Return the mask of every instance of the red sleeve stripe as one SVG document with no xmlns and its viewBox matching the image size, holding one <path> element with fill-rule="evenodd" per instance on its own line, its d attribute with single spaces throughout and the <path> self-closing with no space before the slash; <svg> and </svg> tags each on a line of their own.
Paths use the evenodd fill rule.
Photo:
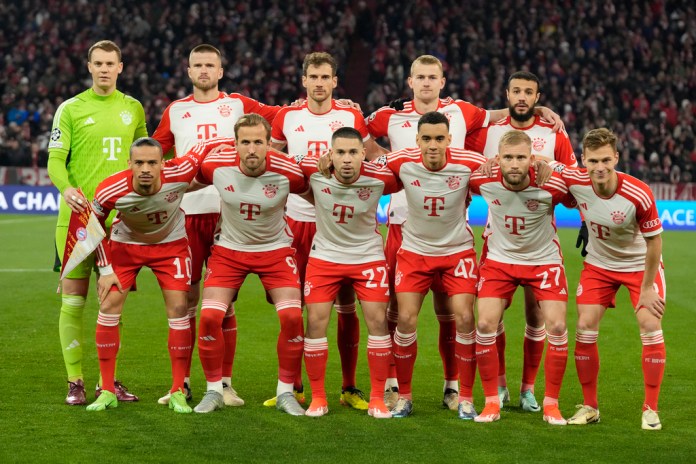
<svg viewBox="0 0 696 464">
<path fill-rule="evenodd" d="M 114 184 L 107 187 L 98 192 L 95 198 L 98 202 L 102 204 L 106 202 L 110 199 L 128 190 L 128 183 L 127 178 L 123 178 Z"/>
</svg>

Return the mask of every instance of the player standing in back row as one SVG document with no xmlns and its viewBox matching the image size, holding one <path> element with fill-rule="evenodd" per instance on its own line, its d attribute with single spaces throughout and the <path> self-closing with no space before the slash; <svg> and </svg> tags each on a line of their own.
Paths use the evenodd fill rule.
<svg viewBox="0 0 696 464">
<path fill-rule="evenodd" d="M 82 211 L 87 201 L 91 201 L 98 184 L 108 176 L 127 168 L 129 147 L 135 139 L 147 136 L 144 110 L 140 102 L 116 89 L 117 79 L 123 68 L 120 49 L 113 41 L 103 40 L 91 46 L 87 55 L 87 66 L 92 78 L 92 87 L 61 104 L 55 114 L 48 148 L 49 152 L 48 171 L 51 180 L 61 193 L 61 198 L 55 239 L 58 256 L 62 259 L 66 241 L 71 211 Z M 62 302 L 59 321 L 59 329 L 62 351 L 68 377 L 69 391 L 64 403 L 71 405 L 86 405 L 82 367 L 83 349 L 83 317 L 90 276 L 94 265 L 94 254 L 84 261 L 61 282 L 61 296 Z M 130 393 L 120 382 L 116 381 L 116 393 L 120 401 L 137 401 L 138 397 Z M 106 228 L 110 227 L 113 216 L 106 220 Z"/>
<path fill-rule="evenodd" d="M 183 156 L 198 143 L 219 137 L 234 138 L 234 125 L 241 116 L 250 113 L 259 113 L 271 124 L 280 106 L 269 106 L 237 93 L 227 94 L 219 90 L 218 84 L 223 75 L 221 51 L 209 44 L 201 44 L 192 49 L 189 56 L 188 74 L 193 86 L 193 93 L 185 98 L 174 101 L 165 110 L 159 125 L 152 136 L 162 145 L 165 154 L 174 148 L 177 156 Z M 192 346 L 195 346 L 196 332 L 196 312 L 200 295 L 200 283 L 203 267 L 209 257 L 220 215 L 220 197 L 213 185 L 203 189 L 185 194 L 181 207 L 186 213 L 186 228 L 192 255 L 192 285 L 188 297 L 188 315 L 191 320 Z M 225 404 L 229 406 L 240 406 L 245 404 L 232 386 L 233 359 L 236 347 L 237 327 L 234 304 L 231 305 L 223 320 L 223 335 L 225 342 L 225 355 L 223 367 L 223 392 Z M 190 380 L 190 370 L 191 358 L 189 361 L 185 382 L 186 396 L 191 399 Z M 167 394 L 158 401 L 165 405 L 168 400 Z"/>
</svg>

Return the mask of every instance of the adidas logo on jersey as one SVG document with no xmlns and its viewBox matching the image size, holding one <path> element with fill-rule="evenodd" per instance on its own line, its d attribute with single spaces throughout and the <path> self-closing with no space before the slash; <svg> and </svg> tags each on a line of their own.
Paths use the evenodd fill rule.
<svg viewBox="0 0 696 464">
<path fill-rule="evenodd" d="M 303 132 L 305 131 L 302 125 L 301 125 L 295 129 L 295 132 Z"/>
<path fill-rule="evenodd" d="M 413 126 L 411 124 L 410 121 L 407 121 L 400 127 L 405 128 L 409 128 Z"/>
<path fill-rule="evenodd" d="M 584 209 L 584 210 L 588 210 L 588 206 L 587 203 L 583 202 L 584 203 L 580 203 L 580 207 Z"/>
<path fill-rule="evenodd" d="M 565 289 L 560 289 L 562 290 L 558 293 L 561 295 L 567 295 L 567 293 Z"/>
<path fill-rule="evenodd" d="M 411 183 L 412 186 L 421 187 L 420 181 L 418 180 L 416 180 Z"/>
<path fill-rule="evenodd" d="M 95 124 L 95 122 L 92 117 L 88 117 L 88 118 L 84 123 L 85 127 L 87 125 L 91 125 Z"/>
<path fill-rule="evenodd" d="M 330 188 L 326 187 L 328 188 L 322 189 L 322 192 L 327 194 L 331 194 L 331 192 Z"/>
<path fill-rule="evenodd" d="M 134 206 L 130 211 L 131 213 L 135 213 L 140 212 L 140 209 L 136 206 Z"/>
<path fill-rule="evenodd" d="M 230 185 L 226 187 L 225 188 L 226 191 L 235 192 L 235 190 L 233 186 L 234 185 Z"/>
<path fill-rule="evenodd" d="M 190 113 L 190 112 L 187 111 L 182 117 L 182 119 L 187 119 L 192 117 Z"/>
<path fill-rule="evenodd" d="M 493 206 L 494 205 L 500 206 L 501 204 L 501 202 L 497 199 L 491 202 Z"/>
</svg>

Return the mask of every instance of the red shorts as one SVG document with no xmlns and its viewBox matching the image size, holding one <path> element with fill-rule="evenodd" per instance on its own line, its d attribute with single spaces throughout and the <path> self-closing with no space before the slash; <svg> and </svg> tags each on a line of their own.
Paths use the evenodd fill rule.
<svg viewBox="0 0 696 464">
<path fill-rule="evenodd" d="M 297 266 L 293 256 L 295 251 L 290 247 L 286 247 L 275 250 L 262 252 L 242 252 L 215 245 L 210 256 L 203 287 L 219 287 L 233 289 L 239 289 L 248 274 L 253 273 L 258 275 L 266 291 L 277 288 L 289 287 L 300 288 Z"/>
<path fill-rule="evenodd" d="M 395 290 L 394 281 L 396 269 L 397 254 L 402 244 L 403 239 L 402 230 L 402 224 L 390 224 L 388 227 L 388 231 L 385 246 L 385 255 L 389 276 L 390 291 L 394 294 Z M 435 292 L 443 293 L 445 292 L 439 274 L 436 275 L 430 288 Z"/>
<path fill-rule="evenodd" d="M 187 239 L 183 238 L 172 242 L 148 245 L 129 244 L 111 241 L 110 243 L 113 268 L 123 288 L 132 287 L 135 283 L 136 277 L 142 267 L 149 267 L 155 275 L 161 288 L 165 290 L 175 290 L 188 291 L 191 283 L 191 263 L 190 252 Z M 114 285 L 110 291 L 118 290 Z"/>
<path fill-rule="evenodd" d="M 198 214 L 186 215 L 185 225 L 191 251 L 192 267 L 191 282 L 196 283 L 202 279 L 202 269 L 211 253 L 211 248 L 214 242 L 214 238 L 220 218 L 220 213 L 207 213 L 205 214 Z"/>
<path fill-rule="evenodd" d="M 537 301 L 555 300 L 560 301 L 568 301 L 567 281 L 563 264 L 531 265 L 522 265 L 502 263 L 488 259 L 483 262 L 479 268 L 478 298 L 498 298 L 511 301 L 518 286 L 527 286 L 531 288 Z"/>
<path fill-rule="evenodd" d="M 305 276 L 307 264 L 314 236 L 316 232 L 316 222 L 310 222 L 296 221 L 286 216 L 286 218 L 288 225 L 293 235 L 292 247 L 295 249 L 295 257 L 300 275 L 300 280 L 303 284 L 305 280 Z"/>
<path fill-rule="evenodd" d="M 584 262 L 576 294 L 576 303 L 584 305 L 593 305 L 597 304 L 611 308 L 615 307 L 615 295 L 622 284 L 628 289 L 631 301 L 635 309 L 639 299 L 644 271 L 625 272 L 610 271 Z M 666 285 L 663 267 L 661 263 L 654 284 L 654 288 L 659 296 L 664 299 L 666 295 Z"/>
<path fill-rule="evenodd" d="M 360 301 L 375 302 L 388 302 L 390 297 L 386 265 L 385 261 L 378 261 L 360 264 L 339 264 L 310 257 L 307 267 L 306 280 L 304 286 L 304 294 L 305 302 L 309 304 L 316 303 L 332 302 L 336 299 L 340 286 L 351 283 Z"/>
<path fill-rule="evenodd" d="M 476 287 L 478 279 L 478 273 L 475 250 L 471 249 L 447 256 L 424 256 L 402 249 L 397 254 L 397 262 L 395 280 L 396 292 L 416 292 L 425 294 L 432 285 L 435 279 L 439 276 L 444 291 L 450 296 L 463 293 L 476 294 Z"/>
</svg>

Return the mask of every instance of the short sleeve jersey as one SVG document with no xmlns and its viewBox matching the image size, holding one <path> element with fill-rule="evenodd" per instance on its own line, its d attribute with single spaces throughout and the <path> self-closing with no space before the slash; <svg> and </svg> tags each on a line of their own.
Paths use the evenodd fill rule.
<svg viewBox="0 0 696 464">
<path fill-rule="evenodd" d="M 272 141 L 278 143 L 287 143 L 287 153 L 292 156 L 318 156 L 331 147 L 331 137 L 336 130 L 342 127 L 352 127 L 358 130 L 365 141 L 369 139 L 369 134 L 362 114 L 349 106 L 332 99 L 332 108 L 328 112 L 321 114 L 312 113 L 308 107 L 308 103 L 295 107 L 286 107 L 280 110 L 272 126 Z M 288 199 L 287 214 L 292 220 L 307 222 L 315 222 L 315 216 L 314 207 L 306 201 L 293 195 Z"/>
<path fill-rule="evenodd" d="M 284 155 L 269 151 L 266 156 L 266 171 L 257 177 L 248 176 L 241 170 L 239 156 L 235 149 L 224 149 L 217 153 L 208 155 L 202 166 L 197 178 L 202 183 L 214 185 L 220 194 L 222 202 L 221 216 L 222 218 L 221 233 L 215 244 L 232 250 L 249 252 L 268 251 L 291 246 L 292 236 L 285 219 L 285 207 L 288 195 L 292 193 L 305 193 L 308 189 L 308 185 L 302 172 L 295 162 Z"/>
<path fill-rule="evenodd" d="M 520 130 L 526 133 L 532 140 L 532 154 L 556 161 L 575 168 L 578 164 L 569 138 L 564 129 L 554 133 L 552 124 L 536 115 L 529 126 L 521 129 L 512 126 L 510 117 L 469 134 L 466 140 L 466 148 L 483 154 L 490 159 L 495 157 L 498 153 L 498 145 L 501 137 L 506 133 L 512 130 Z"/>
<path fill-rule="evenodd" d="M 341 264 L 361 264 L 380 260 L 384 260 L 383 243 L 376 217 L 376 213 L 380 198 L 384 194 L 389 194 L 398 190 L 398 183 L 391 170 L 366 162 L 362 163 L 360 175 L 356 181 L 350 184 L 341 183 L 333 176 L 327 179 L 317 171 L 317 159 L 313 157 L 305 157 L 300 166 L 305 175 L 309 180 L 315 201 L 317 229 L 310 252 L 310 257 Z"/>
<path fill-rule="evenodd" d="M 107 178 L 98 186 L 93 203 L 94 212 L 103 224 L 111 210 L 117 210 L 118 214 L 112 225 L 110 239 L 114 242 L 142 245 L 165 243 L 186 237 L 184 214 L 179 207 L 184 193 L 198 172 L 202 157 L 194 155 L 166 161 L 161 174 L 161 189 L 150 195 L 142 195 L 136 192 L 133 186 L 133 175 L 131 170 L 122 171 Z M 99 266 L 104 267 L 110 263 L 108 243 L 102 242 L 97 252 Z"/>
<path fill-rule="evenodd" d="M 559 203 L 563 203 L 570 207 L 574 207 L 574 201 L 560 174 L 554 172 L 550 180 L 541 187 L 537 186 L 535 172 L 530 169 L 530 185 L 520 191 L 509 190 L 504 184 L 500 168 L 496 165 L 493 169 L 493 178 L 480 173 L 473 174 L 470 181 L 471 192 L 483 196 L 489 208 L 489 233 L 486 238 L 487 250 L 487 257 L 500 263 L 531 265 L 562 264 L 563 260 L 560 245 L 554 224 L 554 206 Z"/>
<path fill-rule="evenodd" d="M 388 137 L 392 151 L 398 151 L 403 149 L 416 147 L 417 124 L 422 114 L 417 112 L 414 101 L 405 102 L 403 110 L 399 111 L 389 107 L 382 107 L 367 118 L 366 123 L 371 136 L 375 138 Z M 489 122 L 489 113 L 485 110 L 475 106 L 468 102 L 447 97 L 439 99 L 437 111 L 446 115 L 449 120 L 452 139 L 450 147 L 464 149 L 467 136 L 470 132 L 487 126 Z M 401 224 L 406 220 L 408 208 L 406 202 L 404 192 L 392 195 L 389 208 L 389 224 Z"/>
<path fill-rule="evenodd" d="M 586 262 L 601 268 L 621 272 L 632 272 L 644 270 L 647 249 L 644 237 L 651 237 L 659 234 L 663 231 L 654 197 L 649 187 L 644 183 L 629 175 L 618 172 L 618 184 L 616 192 L 610 198 L 602 198 L 594 190 L 590 179 L 585 169 L 566 169 L 561 173 L 576 200 L 587 225 L 589 234 Z"/>
<path fill-rule="evenodd" d="M 237 93 L 226 94 L 220 91 L 216 99 L 208 102 L 197 102 L 192 95 L 172 102 L 165 110 L 159 125 L 152 136 L 162 145 L 165 154 L 174 148 L 177 156 L 182 156 L 194 147 L 197 143 L 220 137 L 230 138 L 234 144 L 234 125 L 244 114 L 257 113 L 264 117 L 270 125 L 281 107 L 265 105 L 255 100 Z M 220 198 L 214 187 L 210 187 L 186 194 L 181 206 L 187 214 L 216 213 L 220 211 Z"/>
<path fill-rule="evenodd" d="M 50 157 L 66 158 L 66 167 L 71 185 L 81 188 L 86 198 L 91 200 L 99 183 L 107 177 L 128 167 L 129 149 L 134 139 L 148 136 L 143 107 L 137 100 L 116 90 L 108 96 L 99 96 L 91 88 L 60 104 L 55 114 L 48 148 Z M 57 225 L 67 226 L 71 212 L 62 199 Z"/>
<path fill-rule="evenodd" d="M 405 190 L 408 207 L 408 219 L 403 226 L 403 238 L 402 249 L 428 256 L 442 256 L 467 250 L 473 248 L 473 234 L 466 221 L 466 204 L 469 180 L 472 173 L 487 160 L 478 153 L 452 148 L 447 149 L 445 166 L 437 171 L 432 171 L 424 166 L 420 149 L 404 149 L 387 155 L 387 166 L 398 176 Z"/>
</svg>

